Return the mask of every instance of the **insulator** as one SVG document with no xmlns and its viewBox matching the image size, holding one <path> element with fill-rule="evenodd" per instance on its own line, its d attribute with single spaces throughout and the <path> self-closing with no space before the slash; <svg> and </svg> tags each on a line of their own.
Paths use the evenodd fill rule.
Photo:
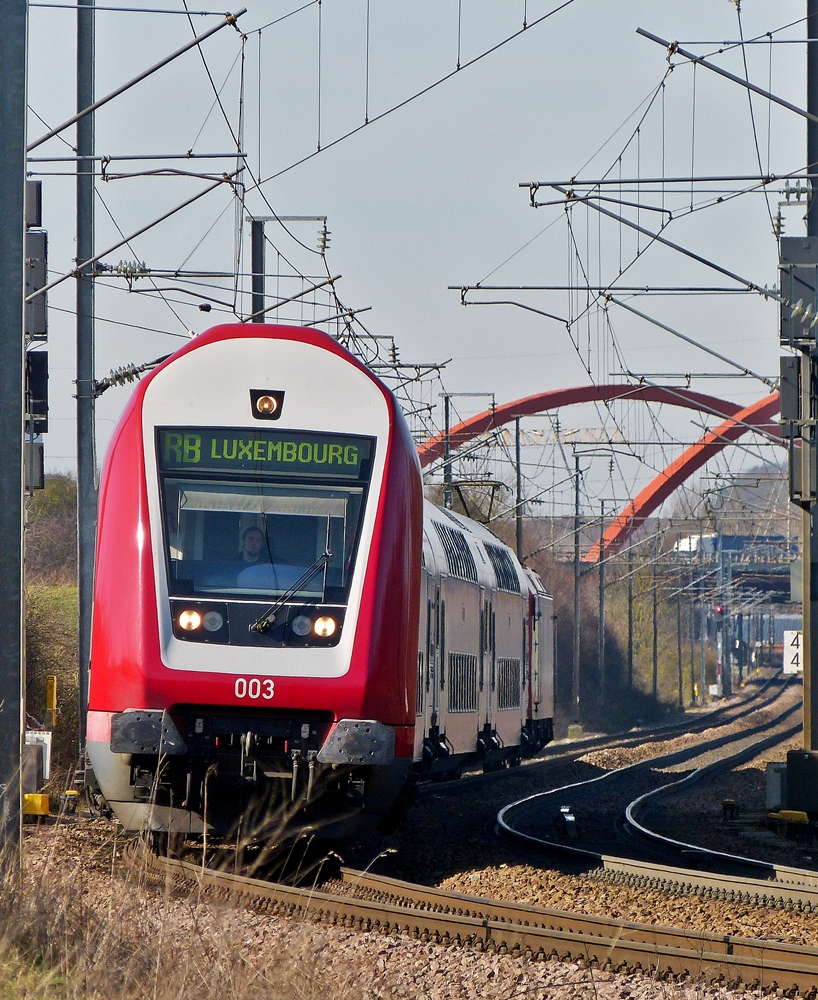
<svg viewBox="0 0 818 1000">
<path fill-rule="evenodd" d="M 120 260 L 114 270 L 118 274 L 127 277 L 139 277 L 137 276 L 148 274 L 149 270 L 144 262 Z"/>
</svg>

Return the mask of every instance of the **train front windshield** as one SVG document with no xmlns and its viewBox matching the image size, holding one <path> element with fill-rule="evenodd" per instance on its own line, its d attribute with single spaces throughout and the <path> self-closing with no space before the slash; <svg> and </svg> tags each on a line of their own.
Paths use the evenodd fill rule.
<svg viewBox="0 0 818 1000">
<path fill-rule="evenodd" d="M 287 597 L 330 603 L 345 603 L 352 575 L 374 452 L 372 438 L 249 429 L 161 428 L 157 436 L 170 596 L 199 596 L 207 598 L 260 599 Z"/>
</svg>

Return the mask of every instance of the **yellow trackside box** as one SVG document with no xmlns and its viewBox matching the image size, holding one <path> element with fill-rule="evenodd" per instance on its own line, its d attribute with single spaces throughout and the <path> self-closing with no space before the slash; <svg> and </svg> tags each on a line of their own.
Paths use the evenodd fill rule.
<svg viewBox="0 0 818 1000">
<path fill-rule="evenodd" d="M 23 816 L 45 816 L 49 815 L 50 809 L 49 795 L 40 793 L 29 793 L 24 795 L 23 812 Z"/>
</svg>

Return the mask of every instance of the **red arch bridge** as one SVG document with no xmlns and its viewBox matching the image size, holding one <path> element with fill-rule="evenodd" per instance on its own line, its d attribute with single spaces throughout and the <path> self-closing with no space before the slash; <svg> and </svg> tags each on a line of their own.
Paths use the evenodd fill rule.
<svg viewBox="0 0 818 1000">
<path fill-rule="evenodd" d="M 660 403 L 697 411 L 720 419 L 718 425 L 708 431 L 656 476 L 615 518 L 584 558 L 584 562 L 596 562 L 600 556 L 600 545 L 605 556 L 613 551 L 681 485 L 726 446 L 753 430 L 781 440 L 779 424 L 772 419 L 779 410 L 779 393 L 774 393 L 746 406 L 688 389 L 647 385 L 608 384 L 583 386 L 549 391 L 522 398 L 484 411 L 452 427 L 449 432 L 449 445 L 452 453 L 485 432 L 503 426 L 518 417 L 528 416 L 582 403 L 627 400 Z M 421 467 L 425 468 L 445 455 L 446 435 L 442 433 L 426 440 L 418 449 Z"/>
</svg>

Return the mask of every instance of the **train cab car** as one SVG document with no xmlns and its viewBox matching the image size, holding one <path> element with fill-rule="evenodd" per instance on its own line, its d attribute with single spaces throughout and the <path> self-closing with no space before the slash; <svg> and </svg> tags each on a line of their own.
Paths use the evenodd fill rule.
<svg viewBox="0 0 818 1000">
<path fill-rule="evenodd" d="M 319 330 L 254 324 L 217 327 L 192 339 L 138 385 L 114 433 L 101 477 L 86 751 L 102 794 L 127 830 L 235 833 L 240 820 L 249 836 L 262 836 L 294 818 L 331 836 L 348 835 L 379 822 L 413 768 L 422 533 L 422 489 L 415 447 L 393 395 L 353 356 Z"/>
</svg>

